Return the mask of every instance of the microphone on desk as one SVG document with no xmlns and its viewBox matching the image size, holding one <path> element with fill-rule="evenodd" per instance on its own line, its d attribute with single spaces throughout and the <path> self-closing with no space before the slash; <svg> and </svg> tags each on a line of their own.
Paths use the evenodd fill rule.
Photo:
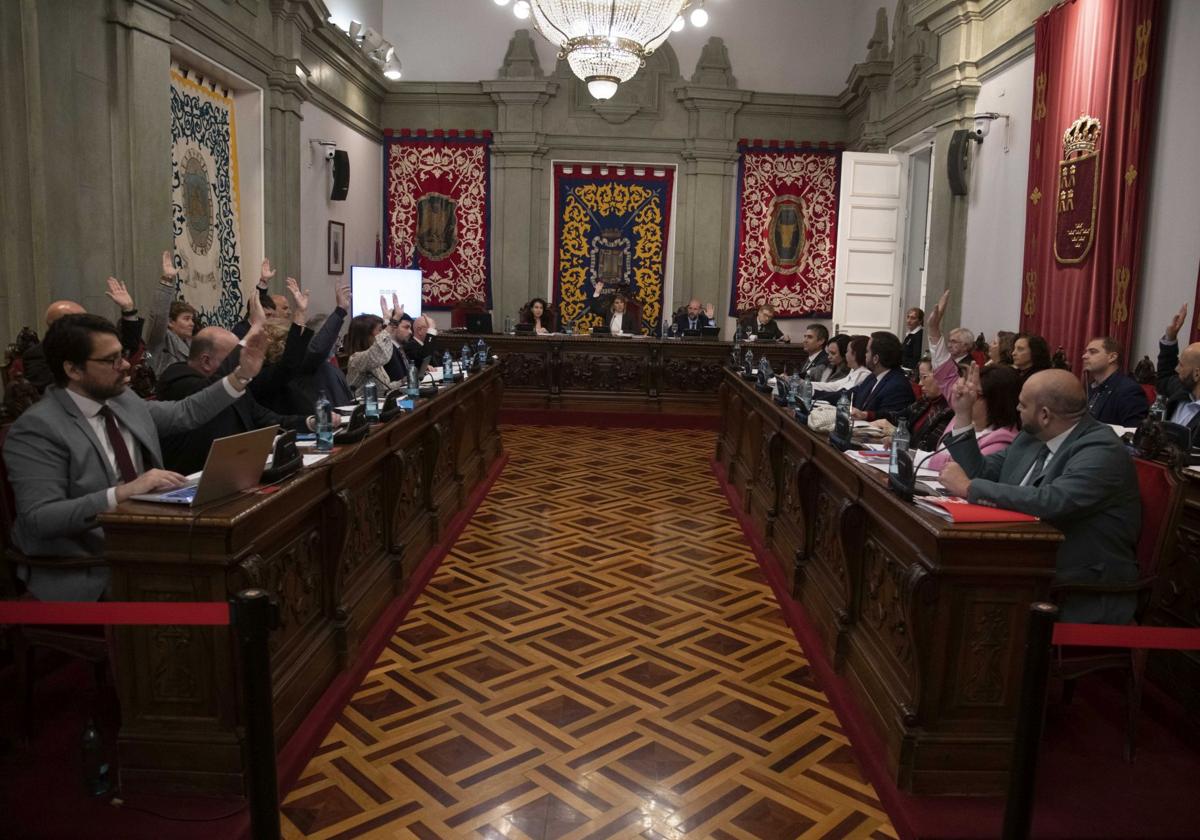
<svg viewBox="0 0 1200 840">
<path fill-rule="evenodd" d="M 946 449 L 953 434 L 944 435 L 941 442 L 915 465 L 907 449 L 896 453 L 889 468 L 888 477 L 889 489 L 899 497 L 911 503 L 915 494 L 916 477 L 921 467 L 936 454 Z"/>
</svg>

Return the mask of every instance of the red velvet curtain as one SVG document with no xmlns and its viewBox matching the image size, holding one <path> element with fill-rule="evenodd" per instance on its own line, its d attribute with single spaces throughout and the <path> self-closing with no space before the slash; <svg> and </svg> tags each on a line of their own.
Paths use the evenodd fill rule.
<svg viewBox="0 0 1200 840">
<path fill-rule="evenodd" d="M 1131 347 L 1141 259 L 1142 226 L 1148 175 L 1154 94 L 1157 84 L 1156 57 L 1162 37 L 1159 0 L 1067 0 L 1037 19 L 1035 33 L 1035 72 L 1023 274 L 1021 328 L 1045 337 L 1053 350 L 1061 346 L 1078 372 L 1082 348 L 1092 336 L 1111 335 Z"/>
</svg>

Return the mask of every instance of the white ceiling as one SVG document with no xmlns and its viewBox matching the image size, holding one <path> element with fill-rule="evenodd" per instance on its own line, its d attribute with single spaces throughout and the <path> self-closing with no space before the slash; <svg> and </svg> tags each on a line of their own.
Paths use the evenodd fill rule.
<svg viewBox="0 0 1200 840">
<path fill-rule="evenodd" d="M 687 28 L 668 39 L 678 58 L 683 77 L 692 76 L 703 45 L 712 35 L 723 38 L 726 44 L 738 86 L 744 89 L 787 93 L 840 94 L 853 64 L 864 59 L 878 7 L 886 6 L 890 17 L 897 0 L 704 0 L 711 19 L 704 29 Z M 501 8 L 491 0 L 325 0 L 334 21 L 344 26 L 352 17 L 378 29 L 397 48 L 406 81 L 472 81 L 495 78 L 512 33 L 524 23 L 513 16 L 510 5 Z M 543 69 L 548 75 L 554 71 L 555 49 L 539 35 L 534 35 Z"/>
</svg>

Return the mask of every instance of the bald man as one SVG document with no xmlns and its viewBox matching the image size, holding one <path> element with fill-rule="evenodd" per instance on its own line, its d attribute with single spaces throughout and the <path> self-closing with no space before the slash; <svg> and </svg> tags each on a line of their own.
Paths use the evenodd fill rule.
<svg viewBox="0 0 1200 840">
<path fill-rule="evenodd" d="M 1180 354 L 1177 337 L 1187 318 L 1187 305 L 1184 304 L 1168 325 L 1160 342 L 1157 370 L 1157 392 L 1168 400 L 1166 416 L 1167 421 L 1187 427 L 1190 431 L 1193 446 L 1200 442 L 1200 343 L 1194 343 L 1188 346 Z"/>
<path fill-rule="evenodd" d="M 695 333 L 706 327 L 716 326 L 715 317 L 715 309 L 712 304 L 702 305 L 699 299 L 693 297 L 687 305 L 686 310 L 678 314 L 674 320 L 676 330 L 680 335 L 690 331 Z"/>
<path fill-rule="evenodd" d="M 255 399 L 251 389 L 247 389 L 244 395 L 201 426 L 171 435 L 159 436 L 164 465 L 167 469 L 186 475 L 202 470 L 213 441 L 219 438 L 274 425 L 301 432 L 308 431 L 307 417 L 299 415 L 280 415 L 265 407 Z M 182 400 L 204 389 L 217 379 L 223 363 L 239 342 L 235 334 L 221 327 L 206 327 L 192 338 L 187 362 L 175 362 L 164 370 L 157 383 L 156 394 L 160 401 Z"/>
<path fill-rule="evenodd" d="M 1131 458 L 1111 428 L 1089 416 L 1083 386 L 1070 371 L 1052 369 L 1032 374 L 1022 388 L 1018 404 L 1023 429 L 1006 450 L 983 457 L 977 445 L 971 412 L 979 393 L 979 370 L 974 366 L 970 375 L 956 384 L 952 395 L 955 414 L 948 448 L 955 462 L 943 468 L 940 481 L 950 493 L 978 503 L 1034 514 L 1063 531 L 1065 538 L 1057 554 L 1056 579 L 1058 583 L 1119 583 L 1137 580 L 1135 549 L 1140 530 L 1141 505 L 1136 472 Z M 1070 595 L 1061 603 L 1062 621 L 1125 624 L 1134 616 L 1135 596 Z"/>
<path fill-rule="evenodd" d="M 141 343 L 144 320 L 139 318 L 131 296 L 123 283 L 111 277 L 107 280 L 106 295 L 117 304 L 121 311 L 121 318 L 117 323 L 123 350 L 126 356 L 136 353 Z M 26 350 L 22 357 L 23 376 L 42 393 L 54 380 L 53 374 L 47 364 L 43 348 L 40 343 Z M 63 299 L 52 302 L 43 314 L 46 328 L 65 315 L 81 314 L 86 312 L 85 308 L 77 302 Z"/>
</svg>

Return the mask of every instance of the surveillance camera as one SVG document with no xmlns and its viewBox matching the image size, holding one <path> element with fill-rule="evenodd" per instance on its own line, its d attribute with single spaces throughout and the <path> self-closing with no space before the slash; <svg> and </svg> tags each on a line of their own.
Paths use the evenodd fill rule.
<svg viewBox="0 0 1200 840">
<path fill-rule="evenodd" d="M 331 161 L 335 158 L 336 152 L 336 146 L 328 146 L 324 148 L 324 158 Z"/>
</svg>

